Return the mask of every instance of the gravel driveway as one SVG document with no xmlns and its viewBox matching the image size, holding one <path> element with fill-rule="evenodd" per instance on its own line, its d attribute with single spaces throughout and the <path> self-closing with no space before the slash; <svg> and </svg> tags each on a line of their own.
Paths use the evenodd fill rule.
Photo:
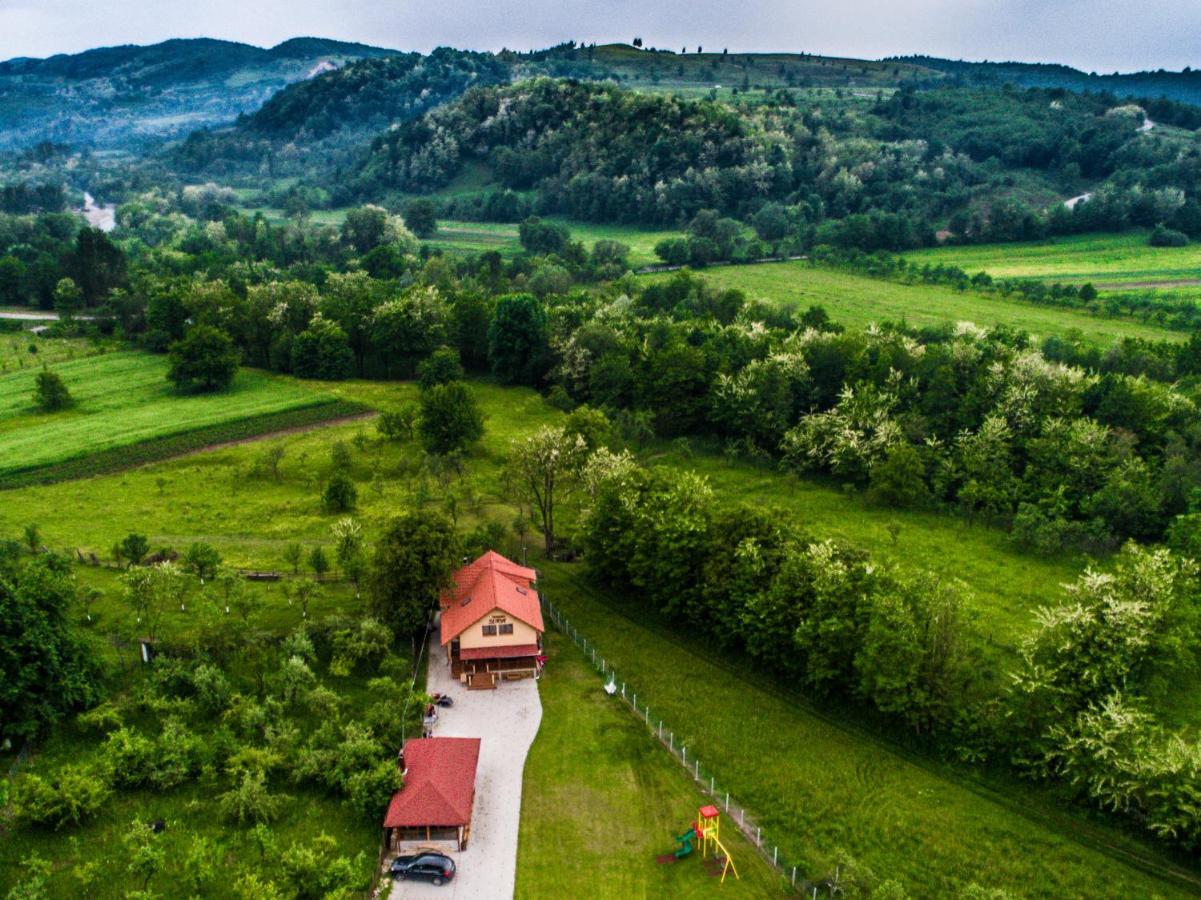
<svg viewBox="0 0 1201 900">
<path fill-rule="evenodd" d="M 432 731 L 436 737 L 477 737 L 481 739 L 471 832 L 467 850 L 452 855 L 458 864 L 455 880 L 438 888 L 426 883 L 395 882 L 391 895 L 392 900 L 403 898 L 455 898 L 459 900 L 500 900 L 513 897 L 524 764 L 529 749 L 537 733 L 543 712 L 534 679 L 501 683 L 496 690 L 469 691 L 452 678 L 442 649 L 431 641 L 427 691 L 452 695 L 455 706 L 439 710 L 439 720 Z"/>
</svg>

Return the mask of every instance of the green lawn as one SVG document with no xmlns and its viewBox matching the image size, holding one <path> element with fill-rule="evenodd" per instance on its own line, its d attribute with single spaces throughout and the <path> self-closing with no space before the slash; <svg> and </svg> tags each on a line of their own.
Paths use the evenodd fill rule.
<svg viewBox="0 0 1201 900">
<path fill-rule="evenodd" d="M 599 676 L 588 667 L 581 652 L 560 635 L 547 634 L 548 667 L 539 687 L 543 711 L 542 723 L 525 768 L 515 897 L 533 900 L 552 897 L 628 898 L 645 897 L 700 898 L 714 896 L 719 887 L 698 856 L 661 866 L 655 858 L 675 849 L 674 836 L 684 832 L 706 800 L 683 769 L 656 742 L 626 707 L 603 693 Z M 723 897 L 765 897 L 781 894 L 781 880 L 763 858 L 731 827 L 722 827 L 723 839 L 742 877 L 719 886 Z"/>
<path fill-rule="evenodd" d="M 822 305 L 834 320 L 852 328 L 861 328 L 873 322 L 906 320 L 911 326 L 966 321 L 985 327 L 1000 324 L 1021 328 L 1041 337 L 1078 328 L 1088 342 L 1106 347 L 1122 337 L 1181 340 L 1180 334 L 1129 319 L 1098 318 L 1081 311 L 1053 308 L 982 294 L 960 292 L 947 287 L 901 284 L 813 266 L 803 261 L 708 268 L 702 274 L 719 286 L 740 288 L 752 297 L 791 302 L 803 307 Z M 666 275 L 651 275 L 643 277 L 663 279 Z"/>
<path fill-rule="evenodd" d="M 321 403 L 329 398 L 301 382 L 277 377 L 253 370 L 240 370 L 230 390 L 206 395 L 184 396 L 176 393 L 166 378 L 167 358 L 140 352 L 119 352 L 59 362 L 53 367 L 66 383 L 75 402 L 73 408 L 52 414 L 38 412 L 32 402 L 37 369 L 30 368 L 0 376 L 0 473 L 31 469 L 76 457 L 124 447 L 151 439 Z"/>
<path fill-rule="evenodd" d="M 1137 231 L 1118 234 L 1096 234 L 1056 238 L 1040 242 L 940 247 L 904 254 L 914 263 L 955 265 L 972 274 L 983 270 L 998 278 L 1030 278 L 1069 283 L 1093 282 L 1099 288 L 1117 288 L 1138 284 L 1158 284 L 1171 289 L 1174 282 L 1201 280 L 1201 245 L 1194 244 L 1181 248 L 1149 247 L 1146 232 Z M 1191 294 L 1201 293 L 1196 285 L 1179 289 Z"/>
<path fill-rule="evenodd" d="M 645 618 L 635 597 L 620 605 L 585 581 L 577 565 L 540 563 L 542 591 L 652 709 L 737 798 L 755 812 L 766 835 L 788 858 L 802 860 L 810 877 L 822 877 L 849 854 L 879 878 L 896 878 L 915 896 L 954 896 L 972 881 L 1025 896 L 1182 896 L 1201 887 L 1196 875 L 1182 871 L 1183 884 L 1144 870 L 1176 870 L 1156 853 L 1113 829 L 1054 811 L 1043 795 L 1013 784 L 1002 794 L 921 757 L 912 757 L 867 733 L 814 710 L 770 681 L 746 673 L 739 662 L 718 654 L 704 640 Z"/>
</svg>

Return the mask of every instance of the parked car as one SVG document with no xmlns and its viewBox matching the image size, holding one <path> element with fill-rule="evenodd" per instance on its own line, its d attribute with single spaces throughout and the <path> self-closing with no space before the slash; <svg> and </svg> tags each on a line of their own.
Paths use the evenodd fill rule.
<svg viewBox="0 0 1201 900">
<path fill-rule="evenodd" d="M 426 880 L 437 886 L 454 878 L 456 870 L 455 862 L 445 854 L 426 852 L 399 856 L 394 859 L 389 868 L 393 878 L 400 880 Z"/>
</svg>

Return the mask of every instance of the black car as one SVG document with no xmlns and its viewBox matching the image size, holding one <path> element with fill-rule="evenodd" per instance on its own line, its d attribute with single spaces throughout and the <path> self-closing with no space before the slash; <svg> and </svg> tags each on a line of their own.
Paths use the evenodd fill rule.
<svg viewBox="0 0 1201 900">
<path fill-rule="evenodd" d="M 456 869 L 454 861 L 449 857 L 440 853 L 426 852 L 399 856 L 394 859 L 390 868 L 393 878 L 404 880 L 408 879 L 429 881 L 435 885 L 439 885 L 454 878 Z"/>
</svg>

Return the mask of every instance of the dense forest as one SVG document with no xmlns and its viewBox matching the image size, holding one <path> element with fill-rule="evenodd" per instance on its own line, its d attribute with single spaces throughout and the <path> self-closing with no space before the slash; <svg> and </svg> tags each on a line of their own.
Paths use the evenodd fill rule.
<svg viewBox="0 0 1201 900">
<path fill-rule="evenodd" d="M 747 221 L 767 203 L 782 204 L 788 231 L 806 242 L 892 250 L 932 243 L 939 223 L 956 238 L 972 240 L 1033 239 L 1047 234 L 1163 223 L 1190 236 L 1201 233 L 1201 213 L 1196 176 L 1199 147 L 1193 134 L 1147 132 L 1144 111 L 1104 95 L 1076 95 L 1063 90 L 987 91 L 976 89 L 900 90 L 866 108 L 847 107 L 834 111 L 799 106 L 787 93 L 750 106 L 632 92 L 611 86 L 544 79 L 471 91 L 460 100 L 377 138 L 348 191 L 378 198 L 383 185 L 405 193 L 443 190 L 471 164 L 486 166 L 496 190 L 535 191 L 533 210 L 600 222 L 678 224 L 704 209 Z M 1060 199 L 1084 183 L 1096 186 L 1091 200 L 1068 208 Z"/>
</svg>

